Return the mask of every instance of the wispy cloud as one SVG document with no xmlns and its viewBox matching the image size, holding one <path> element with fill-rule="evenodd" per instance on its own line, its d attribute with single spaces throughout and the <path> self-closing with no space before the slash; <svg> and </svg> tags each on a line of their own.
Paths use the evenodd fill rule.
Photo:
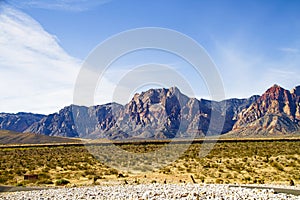
<svg viewBox="0 0 300 200">
<path fill-rule="evenodd" d="M 283 48 L 279 48 L 280 51 L 288 53 L 299 53 L 299 49 L 295 48 L 292 48 L 287 47 Z"/>
<path fill-rule="evenodd" d="M 16 0 L 13 0 L 9 1 L 11 4 L 20 8 L 38 8 L 50 10 L 60 10 L 78 12 L 88 10 L 96 6 L 98 6 L 109 2 L 112 0 L 26 0 L 22 1 Z"/>
<path fill-rule="evenodd" d="M 221 76 L 222 76 L 227 97 L 239 97 L 241 98 L 248 97 L 254 94 L 261 94 L 269 87 L 276 83 L 287 89 L 291 89 L 295 86 L 300 84 L 300 52 L 295 48 L 282 48 L 274 49 L 275 53 L 278 49 L 282 52 L 275 56 L 268 56 L 263 53 L 258 46 L 251 49 L 246 41 L 238 40 L 238 41 L 233 38 L 229 39 L 225 42 L 216 41 L 216 46 L 213 58 L 214 58 L 220 69 Z"/>
<path fill-rule="evenodd" d="M 39 23 L 26 14 L 4 4 L 0 5 L 0 28 L 0 79 L 1 83 L 0 90 L 1 94 L 0 101 L 0 112 L 11 112 L 26 111 L 47 113 L 56 111 L 60 108 L 64 106 L 72 103 L 73 86 L 80 66 L 81 61 L 68 55 L 60 46 L 55 36 L 48 33 L 43 29 Z"/>
<path fill-rule="evenodd" d="M 245 98 L 258 93 L 257 89 L 258 90 L 261 86 L 258 79 L 259 79 L 257 67 L 262 64 L 262 59 L 260 55 L 253 56 L 245 49 L 243 45 L 239 45 L 241 41 L 235 43 L 235 39 L 228 42 L 224 42 L 216 41 L 216 45 L 215 50 L 212 57 L 220 70 L 220 74 L 223 80 L 225 90 L 225 94 L 227 98 L 234 98 L 232 97 Z"/>
</svg>

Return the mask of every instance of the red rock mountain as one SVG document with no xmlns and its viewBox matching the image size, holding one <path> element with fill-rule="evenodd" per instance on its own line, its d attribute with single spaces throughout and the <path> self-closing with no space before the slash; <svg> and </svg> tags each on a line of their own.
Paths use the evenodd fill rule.
<svg viewBox="0 0 300 200">
<path fill-rule="evenodd" d="M 206 135 L 225 134 L 236 136 L 264 136 L 285 135 L 289 134 L 300 133 L 300 85 L 289 91 L 277 85 L 275 85 L 270 88 L 261 96 L 256 95 L 246 99 L 229 99 L 219 102 L 202 99 L 190 98 L 180 92 L 179 88 L 173 87 L 169 88 L 153 89 L 137 94 L 125 105 L 113 103 L 88 107 L 73 105 L 63 108 L 59 112 L 44 116 L 41 115 L 21 113 L 14 114 L 0 113 L 0 129 L 49 135 L 50 136 L 58 136 L 88 138 L 104 138 L 115 139 L 144 138 L 161 139 L 178 137 L 178 138 L 201 137 Z"/>
<path fill-rule="evenodd" d="M 296 132 L 300 130 L 300 107 L 299 103 L 300 95 L 300 85 L 291 91 L 289 91 L 277 85 L 275 85 L 270 88 L 248 108 L 243 110 L 238 114 L 238 118 L 233 128 L 232 134 L 241 135 L 251 135 L 255 134 L 264 135 L 271 135 L 286 134 Z"/>
</svg>

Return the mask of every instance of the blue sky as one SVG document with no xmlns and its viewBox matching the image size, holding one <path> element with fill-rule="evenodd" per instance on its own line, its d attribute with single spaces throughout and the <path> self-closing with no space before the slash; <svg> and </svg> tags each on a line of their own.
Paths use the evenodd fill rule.
<svg viewBox="0 0 300 200">
<path fill-rule="evenodd" d="M 226 0 L 222 1 L 208 0 L 187 1 L 171 0 L 160 1 L 156 0 L 147 1 L 139 0 L 135 1 L 123 0 L 59 0 L 49 1 L 27 0 L 22 1 L 14 0 L 6 0 L 0 7 L 0 56 L 1 86 L 0 111 L 5 112 L 30 111 L 34 112 L 47 113 L 55 112 L 62 107 L 72 103 L 72 92 L 78 71 L 83 61 L 97 45 L 113 35 L 129 29 L 145 27 L 161 27 L 176 30 L 192 38 L 204 47 L 216 65 L 222 78 L 227 98 L 236 97 L 240 98 L 262 93 L 269 87 L 276 83 L 288 89 L 300 84 L 300 2 L 295 0 L 285 1 L 236 1 Z M 191 81 L 196 88 L 196 97 L 210 98 L 204 81 L 196 78 L 188 65 L 172 55 L 167 55 L 149 51 L 122 59 L 113 66 L 114 77 L 125 66 L 139 65 L 145 62 L 153 62 L 171 65 Z M 110 100 L 100 97 L 111 89 L 107 85 L 108 91 L 98 91 L 100 96 L 96 103 L 103 103 Z"/>
</svg>

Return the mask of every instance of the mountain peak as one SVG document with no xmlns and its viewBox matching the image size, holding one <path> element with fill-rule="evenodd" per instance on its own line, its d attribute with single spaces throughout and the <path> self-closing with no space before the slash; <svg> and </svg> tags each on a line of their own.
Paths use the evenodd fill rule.
<svg viewBox="0 0 300 200">
<path fill-rule="evenodd" d="M 269 88 L 266 92 L 276 92 L 282 90 L 283 90 L 285 89 L 280 86 L 281 85 L 274 84 L 273 86 Z"/>
<path fill-rule="evenodd" d="M 276 84 L 275 84 L 267 90 L 259 99 L 259 102 L 268 101 L 278 100 L 279 101 L 289 101 L 291 97 L 291 93 L 287 90 Z"/>
<path fill-rule="evenodd" d="M 149 99 L 151 103 L 157 103 L 164 99 L 168 96 L 175 96 L 179 97 L 184 96 L 181 92 L 176 86 L 171 86 L 173 87 L 168 88 L 150 89 L 146 91 L 141 93 L 137 93 L 133 96 L 132 100 L 137 101 L 141 100 L 142 101 L 149 101 Z"/>
<path fill-rule="evenodd" d="M 300 85 L 298 86 L 296 86 L 293 90 L 292 88 L 291 93 L 297 95 L 295 96 L 300 96 Z"/>
<path fill-rule="evenodd" d="M 170 92 L 178 93 L 177 92 L 181 93 L 179 89 L 175 86 L 173 86 L 168 89 Z"/>
<path fill-rule="evenodd" d="M 275 88 L 281 88 L 281 86 L 277 84 L 275 84 L 270 88 L 274 87 Z"/>
<path fill-rule="evenodd" d="M 241 132 L 245 131 L 248 132 L 267 132 L 271 133 L 275 132 L 280 133 L 293 132 L 298 130 L 299 126 L 298 121 L 300 117 L 300 110 L 299 106 L 297 102 L 297 95 L 300 91 L 300 87 L 296 87 L 292 93 L 276 84 L 270 88 L 253 104 L 247 109 L 241 112 L 237 121 L 233 129 L 239 130 Z M 248 128 L 250 130 L 245 130 Z"/>
<path fill-rule="evenodd" d="M 300 86 L 295 87 L 291 92 L 274 83 L 262 96 L 253 96 L 247 99 L 231 99 L 220 102 L 201 99 L 200 101 L 194 98 L 190 98 L 184 94 L 175 86 L 168 88 L 157 88 L 148 90 L 134 95 L 130 102 L 123 106 L 115 103 L 111 103 L 89 107 L 73 105 L 67 106 L 62 109 L 58 112 L 46 116 L 26 113 L 8 114 L 4 113 L 0 114 L 0 129 L 4 129 L 25 132 L 30 132 L 54 136 L 101 138 L 119 139 L 130 138 L 153 138 L 160 139 L 178 137 L 188 137 L 192 134 L 203 136 L 209 134 L 219 133 L 220 129 L 219 127 L 223 126 L 222 133 L 231 132 L 238 135 L 250 134 L 285 134 L 294 133 L 300 130 Z M 218 118 L 225 117 L 225 124 L 219 120 L 211 125 L 211 122 L 212 110 Z M 226 108 L 223 107 L 225 101 L 226 103 Z"/>
</svg>

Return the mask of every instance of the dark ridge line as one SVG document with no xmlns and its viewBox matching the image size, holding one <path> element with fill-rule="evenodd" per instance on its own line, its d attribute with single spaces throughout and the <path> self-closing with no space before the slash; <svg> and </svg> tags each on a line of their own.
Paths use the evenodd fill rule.
<svg viewBox="0 0 300 200">
<path fill-rule="evenodd" d="M 102 142 L 80 143 L 64 143 L 36 144 L 24 144 L 4 145 L 0 145 L 0 149 L 11 148 L 37 148 L 46 147 L 50 148 L 55 147 L 62 147 L 90 146 L 104 146 L 115 145 L 119 146 L 126 145 L 137 145 L 158 144 L 189 144 L 210 143 L 233 143 L 260 142 L 300 142 L 300 138 L 248 138 L 242 139 L 238 138 L 240 139 L 206 139 L 184 140 L 153 140 L 131 141 L 120 141 Z"/>
</svg>

